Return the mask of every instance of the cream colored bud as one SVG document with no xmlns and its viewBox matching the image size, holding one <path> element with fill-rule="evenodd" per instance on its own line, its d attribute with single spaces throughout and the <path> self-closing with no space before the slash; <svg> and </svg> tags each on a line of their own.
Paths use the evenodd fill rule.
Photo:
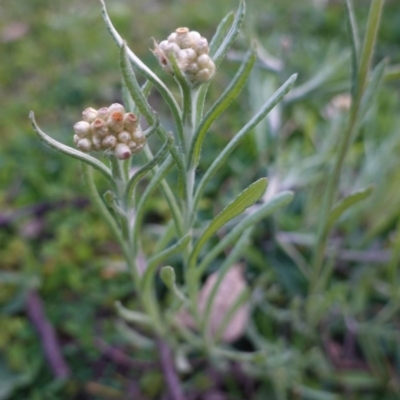
<svg viewBox="0 0 400 400">
<path fill-rule="evenodd" d="M 168 37 L 168 42 L 175 42 L 177 37 L 177 33 L 175 32 L 171 33 Z"/>
<path fill-rule="evenodd" d="M 138 146 L 136 142 L 132 141 L 131 140 L 128 144 L 128 147 L 133 151 L 135 150 L 137 146 Z"/>
<path fill-rule="evenodd" d="M 181 69 L 179 70 L 185 71 L 189 64 L 189 62 L 186 51 L 184 50 L 179 50 L 177 54 L 175 55 L 178 66 Z"/>
<path fill-rule="evenodd" d="M 134 132 L 138 125 L 138 120 L 137 116 L 133 113 L 126 113 L 124 116 L 124 129 L 128 131 L 129 132 Z"/>
<path fill-rule="evenodd" d="M 117 136 L 118 142 L 123 143 L 127 143 L 132 140 L 131 135 L 130 133 L 126 131 L 121 131 Z"/>
<path fill-rule="evenodd" d="M 196 74 L 199 70 L 197 63 L 191 63 L 188 67 L 185 72 L 186 74 L 191 76 Z"/>
<path fill-rule="evenodd" d="M 184 50 L 186 54 L 186 59 L 187 57 L 188 61 L 192 62 L 196 61 L 197 57 L 197 54 L 194 49 L 190 48 L 188 48 Z"/>
<path fill-rule="evenodd" d="M 128 159 L 131 155 L 132 153 L 129 147 L 124 143 L 120 143 L 116 145 L 114 152 L 115 155 L 118 159 L 123 160 Z"/>
<path fill-rule="evenodd" d="M 175 43 L 168 43 L 165 45 L 165 49 L 162 50 L 168 55 L 172 53 L 176 56 L 179 51 L 180 51 L 180 47 Z"/>
<path fill-rule="evenodd" d="M 100 136 L 100 137 L 104 137 L 109 133 L 108 128 L 104 120 L 99 118 L 97 118 L 92 122 L 91 127 L 94 134 Z"/>
<path fill-rule="evenodd" d="M 207 39 L 203 37 L 202 37 L 196 41 L 193 46 L 193 47 L 197 54 L 208 54 L 209 52 L 209 48 Z"/>
<path fill-rule="evenodd" d="M 97 112 L 97 116 L 95 117 L 101 119 L 106 120 L 108 118 L 109 114 L 108 107 L 101 107 Z"/>
<path fill-rule="evenodd" d="M 78 121 L 74 126 L 74 130 L 77 135 L 82 138 L 88 136 L 91 132 L 91 127 L 89 123 L 85 121 Z"/>
<path fill-rule="evenodd" d="M 83 138 L 78 141 L 77 146 L 78 149 L 84 152 L 90 152 L 92 149 L 92 144 L 89 138 Z"/>
<path fill-rule="evenodd" d="M 197 59 L 197 63 L 199 67 L 199 69 L 207 68 L 210 60 L 210 57 L 206 54 L 201 54 Z"/>
<path fill-rule="evenodd" d="M 107 135 L 102 141 L 102 148 L 105 149 L 110 149 L 114 148 L 117 143 L 117 141 L 116 137 L 112 135 Z"/>
<path fill-rule="evenodd" d="M 124 106 L 118 103 L 114 103 L 108 108 L 109 114 L 110 115 L 114 112 L 119 112 L 123 114 L 125 113 L 125 109 Z"/>
<path fill-rule="evenodd" d="M 209 81 L 211 78 L 213 74 L 208 68 L 205 68 L 201 70 L 194 76 L 194 81 L 199 83 L 203 83 Z"/>
<path fill-rule="evenodd" d="M 124 114 L 119 111 L 113 111 L 109 117 L 108 116 L 107 123 L 108 127 L 113 131 L 117 133 L 123 130 L 124 122 Z"/>
<path fill-rule="evenodd" d="M 139 144 L 137 145 L 133 148 L 131 148 L 132 154 L 136 154 L 140 153 L 143 149 L 145 145 L 146 144 Z"/>
<path fill-rule="evenodd" d="M 169 43 L 167 40 L 164 40 L 160 42 L 159 45 L 158 45 L 161 50 L 165 52 Z"/>
<path fill-rule="evenodd" d="M 188 34 L 189 33 L 189 29 L 185 27 L 180 27 L 182 28 L 177 28 L 175 31 L 177 35 L 175 41 L 180 48 L 183 49 L 190 47 L 192 43 L 191 44 L 191 40 Z"/>
<path fill-rule="evenodd" d="M 198 41 L 201 37 L 200 33 L 196 31 L 190 31 L 188 34 L 188 35 L 190 38 L 193 44 Z"/>
<path fill-rule="evenodd" d="M 73 141 L 76 146 L 78 142 L 80 139 L 81 139 L 76 133 L 73 137 Z"/>
<path fill-rule="evenodd" d="M 146 139 L 142 131 L 138 129 L 132 134 L 132 140 L 138 144 L 141 144 L 146 142 Z"/>
<path fill-rule="evenodd" d="M 102 137 L 101 137 L 98 135 L 93 135 L 92 138 L 92 142 L 94 150 L 98 151 L 101 150 L 102 146 Z"/>
<path fill-rule="evenodd" d="M 83 120 L 89 123 L 93 122 L 95 119 L 97 115 L 97 110 L 91 107 L 88 107 L 90 108 L 86 108 L 82 113 L 82 116 Z"/>
</svg>

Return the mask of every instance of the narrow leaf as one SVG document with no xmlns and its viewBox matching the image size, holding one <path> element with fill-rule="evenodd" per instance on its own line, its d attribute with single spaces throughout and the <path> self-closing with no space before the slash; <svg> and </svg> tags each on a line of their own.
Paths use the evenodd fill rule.
<svg viewBox="0 0 400 400">
<path fill-rule="evenodd" d="M 368 74 L 369 72 L 373 54 L 382 12 L 384 0 L 372 0 L 369 13 L 367 24 L 366 32 L 362 50 L 360 58 L 358 74 L 357 91 L 357 95 L 359 101 L 364 93 L 365 87 L 367 83 Z"/>
<path fill-rule="evenodd" d="M 284 207 L 292 201 L 293 197 L 293 193 L 289 191 L 285 191 L 278 194 L 269 201 L 261 206 L 253 213 L 245 217 L 215 246 L 207 254 L 202 261 L 198 268 L 198 273 L 201 275 L 209 264 L 223 251 L 230 245 L 236 241 L 243 233 L 247 229 L 255 225 L 260 221 L 280 208 Z"/>
<path fill-rule="evenodd" d="M 145 94 L 147 94 L 146 89 L 150 90 L 151 84 L 147 85 L 142 89 L 146 92 L 143 92 L 139 85 L 134 72 L 128 60 L 127 49 L 126 45 L 123 43 L 120 50 L 120 66 L 126 86 L 130 93 L 132 98 L 134 101 L 140 112 L 146 119 L 149 125 L 153 125 L 157 134 L 163 142 L 169 140 L 168 135 L 163 126 L 158 124 L 158 117 L 156 113 L 154 113 L 147 101 Z M 173 143 L 170 147 L 170 152 L 175 162 L 182 177 L 185 175 L 185 170 L 183 157 L 178 150 L 176 145 Z M 165 181 L 162 185 L 168 185 Z M 184 185 L 187 181 L 183 179 Z"/>
<path fill-rule="evenodd" d="M 181 142 L 183 139 L 183 125 L 180 117 L 181 113 L 180 109 L 173 95 L 162 81 L 127 47 L 127 55 L 129 59 L 138 71 L 150 81 L 157 88 L 169 107 L 177 127 L 177 136 Z M 100 0 L 102 7 L 102 16 L 108 30 L 114 40 L 120 49 L 123 46 L 124 42 L 122 38 L 111 22 L 107 12 L 104 0 Z"/>
<path fill-rule="evenodd" d="M 211 125 L 218 117 L 232 102 L 240 93 L 250 74 L 257 58 L 254 48 L 247 53 L 240 68 L 233 79 L 230 84 L 216 102 L 210 109 L 204 117 L 194 135 L 190 152 L 189 160 L 192 167 L 196 167 L 199 161 L 202 144 L 205 136 Z"/>
<path fill-rule="evenodd" d="M 239 33 L 244 17 L 246 9 L 245 2 L 244 0 L 241 0 L 232 25 L 231 28 L 213 57 L 213 60 L 217 68 L 221 64 L 227 52 Z"/>
<path fill-rule="evenodd" d="M 329 231 L 334 224 L 348 208 L 370 196 L 373 191 L 374 187 L 373 186 L 369 186 L 365 188 L 357 191 L 356 191 L 340 200 L 332 209 L 329 216 L 327 223 L 327 231 Z"/>
<path fill-rule="evenodd" d="M 155 156 L 154 158 L 147 163 L 134 174 L 130 179 L 127 185 L 125 195 L 125 199 L 127 205 L 130 200 L 134 189 L 141 178 L 143 178 L 145 174 L 153 168 L 164 160 L 167 155 L 170 148 L 173 142 L 172 135 L 168 135 L 168 139 L 163 146 Z"/>
<path fill-rule="evenodd" d="M 210 52 L 210 56 L 213 57 L 216 51 L 221 45 L 228 32 L 230 29 L 235 17 L 233 12 L 231 12 L 223 18 L 223 19 L 218 26 L 218 27 L 209 45 Z"/>
<path fill-rule="evenodd" d="M 196 261 L 198 254 L 205 243 L 213 234 L 230 220 L 244 212 L 249 207 L 259 200 L 265 192 L 268 182 L 267 178 L 262 178 L 250 185 L 250 186 L 237 196 L 235 200 L 233 201 L 217 215 L 200 236 L 193 250 L 191 257 L 191 261 L 189 265 L 193 265 Z"/>
<path fill-rule="evenodd" d="M 279 88 L 257 113 L 233 138 L 229 143 L 221 152 L 208 169 L 200 182 L 196 191 L 194 202 L 194 209 L 195 209 L 200 199 L 207 184 L 219 168 L 224 165 L 228 157 L 235 148 L 246 135 L 269 113 L 290 90 L 293 86 L 298 75 L 294 74 Z"/>
<path fill-rule="evenodd" d="M 384 59 L 376 66 L 371 75 L 371 78 L 361 101 L 359 115 L 358 120 L 360 124 L 368 111 L 381 84 L 382 83 L 387 63 L 387 59 Z"/>
<path fill-rule="evenodd" d="M 113 185 L 114 183 L 112 175 L 111 170 L 100 161 L 93 157 L 80 151 L 68 146 L 63 144 L 52 138 L 41 130 L 36 123 L 33 110 L 29 113 L 29 118 L 33 127 L 33 128 L 41 140 L 52 148 L 72 157 L 77 159 L 91 166 L 103 174 L 103 176 L 109 180 Z"/>
<path fill-rule="evenodd" d="M 155 255 L 148 260 L 148 266 L 146 272 L 146 273 L 152 269 L 153 269 L 159 265 L 164 261 L 173 255 L 178 253 L 185 249 L 189 243 L 191 238 L 189 234 L 187 234 L 177 242 L 173 245 L 169 247 L 161 252 Z"/>
<path fill-rule="evenodd" d="M 348 31 L 350 39 L 351 47 L 352 58 L 351 79 L 351 91 L 354 99 L 356 93 L 357 87 L 357 74 L 358 68 L 359 50 L 360 46 L 359 41 L 358 31 L 352 0 L 345 0 L 346 12 Z"/>
<path fill-rule="evenodd" d="M 137 323 L 141 325 L 148 325 L 146 326 L 152 325 L 152 322 L 150 318 L 146 315 L 140 312 L 134 311 L 135 310 L 130 310 L 123 306 L 121 302 L 117 301 L 115 304 L 118 313 L 125 321 L 130 322 Z"/>
</svg>

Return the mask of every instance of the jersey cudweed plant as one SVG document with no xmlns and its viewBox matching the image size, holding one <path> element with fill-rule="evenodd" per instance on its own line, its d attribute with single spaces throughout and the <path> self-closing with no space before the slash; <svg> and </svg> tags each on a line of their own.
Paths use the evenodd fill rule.
<svg viewBox="0 0 400 400">
<path fill-rule="evenodd" d="M 232 81 L 214 104 L 206 110 L 205 101 L 208 88 L 218 68 L 239 32 L 245 13 L 245 4 L 242 0 L 236 13 L 223 18 L 210 44 L 200 33 L 184 28 L 177 28 L 166 40 L 154 41 L 153 52 L 163 69 L 173 76 L 180 90 L 180 97 L 176 98 L 160 77 L 145 65 L 125 43 L 112 24 L 103 1 L 103 17 L 108 30 L 119 48 L 119 62 L 123 78 L 126 105 L 114 104 L 97 110 L 90 107 L 83 111 L 82 120 L 76 123 L 71 131 L 75 148 L 56 141 L 39 128 L 32 112 L 30 116 L 35 131 L 47 145 L 81 162 L 88 192 L 118 241 L 132 277 L 134 286 L 141 305 L 141 310 L 131 310 L 118 303 L 117 311 L 129 324 L 130 336 L 143 346 L 152 346 L 159 338 L 168 343 L 177 355 L 196 349 L 211 356 L 250 361 L 259 359 L 259 353 L 241 353 L 225 347 L 220 340 L 230 341 L 240 335 L 247 311 L 246 304 L 251 294 L 244 281 L 242 268 L 237 261 L 255 225 L 264 218 L 291 201 L 292 193 L 287 191 L 263 198 L 268 183 L 266 178 L 261 178 L 247 187 L 210 221 L 205 222 L 198 218 L 199 205 L 208 184 L 243 138 L 260 122 L 291 89 L 296 79 L 294 74 L 266 101 L 259 110 L 232 138 L 202 175 L 196 175 L 203 143 L 212 124 L 239 94 L 251 72 L 256 60 L 254 47 L 249 50 Z M 151 253 L 145 254 L 142 238 L 144 216 L 150 199 L 159 188 L 166 201 L 173 219 L 165 227 Z M 169 109 L 175 125 L 173 132 L 168 131 L 146 99 L 153 88 L 159 92 Z M 98 193 L 93 176 L 95 170 L 107 180 L 109 188 L 102 196 Z M 168 266 L 168 260 L 174 255 L 180 255 L 184 275 L 178 282 L 174 265 Z M 168 301 L 161 300 L 155 284 L 158 273 L 170 293 Z M 230 250 L 218 272 L 210 275 L 209 266 L 222 252 Z M 213 248 L 208 241 L 234 218 L 229 231 Z M 144 161 L 141 168 L 133 172 L 130 167 L 132 158 L 140 155 Z M 178 184 L 173 186 L 168 178 L 174 170 L 179 175 Z M 148 179 L 144 192 L 138 193 L 138 184 L 146 175 Z M 159 144 L 152 140 L 152 147 L 146 142 L 150 135 L 156 135 Z M 141 87 L 138 82 L 137 74 L 146 80 Z M 216 307 L 220 307 L 220 315 L 215 315 Z M 242 322 L 236 322 L 238 315 L 242 315 Z"/>
</svg>

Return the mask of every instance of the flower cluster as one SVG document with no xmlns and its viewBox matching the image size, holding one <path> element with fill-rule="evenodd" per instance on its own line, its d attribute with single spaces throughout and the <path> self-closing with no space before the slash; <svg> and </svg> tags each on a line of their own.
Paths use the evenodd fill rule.
<svg viewBox="0 0 400 400">
<path fill-rule="evenodd" d="M 78 122 L 74 126 L 75 134 L 73 140 L 78 149 L 84 152 L 97 151 L 107 151 L 114 154 L 117 158 L 122 160 L 127 159 L 133 154 L 141 152 L 146 144 L 146 139 L 138 124 L 138 120 L 136 115 L 132 113 L 125 113 L 125 108 L 120 104 L 116 103 L 108 107 L 104 107 L 97 110 L 91 107 L 84 110 L 82 114 L 83 120 Z"/>
<path fill-rule="evenodd" d="M 169 73 L 173 73 L 170 57 L 173 55 L 179 68 L 186 76 L 190 82 L 194 84 L 207 82 L 211 79 L 215 71 L 215 65 L 209 55 L 209 48 L 207 39 L 203 37 L 196 31 L 191 31 L 185 27 L 181 27 L 169 35 L 168 39 L 159 43 L 155 42 L 155 48 L 152 52 L 155 54 L 164 70 Z"/>
</svg>

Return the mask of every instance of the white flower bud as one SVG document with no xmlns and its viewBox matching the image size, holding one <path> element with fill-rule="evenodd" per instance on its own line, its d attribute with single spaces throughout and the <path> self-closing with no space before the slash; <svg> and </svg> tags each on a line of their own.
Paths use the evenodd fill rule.
<svg viewBox="0 0 400 400">
<path fill-rule="evenodd" d="M 128 131 L 129 132 L 134 132 L 136 129 L 138 125 L 138 120 L 137 116 L 133 113 L 126 113 L 124 116 L 124 129 Z"/>
<path fill-rule="evenodd" d="M 185 27 L 180 27 L 182 28 L 177 28 L 176 31 L 175 31 L 177 35 L 175 41 L 178 46 L 182 49 L 184 49 L 188 48 L 192 46 L 192 42 L 190 36 L 188 35 L 189 31 L 189 29 Z"/>
<path fill-rule="evenodd" d="M 158 46 L 159 46 L 159 47 L 162 51 L 166 52 L 167 47 L 169 44 L 170 43 L 166 40 L 164 40 L 160 42 Z"/>
<path fill-rule="evenodd" d="M 189 65 L 185 72 L 186 74 L 190 76 L 194 75 L 199 71 L 199 67 L 198 67 L 197 63 L 193 63 Z"/>
<path fill-rule="evenodd" d="M 119 111 L 113 111 L 109 117 L 108 116 L 107 123 L 108 127 L 113 131 L 117 133 L 123 130 L 124 122 L 124 114 Z"/>
<path fill-rule="evenodd" d="M 177 33 L 175 32 L 171 33 L 168 37 L 168 42 L 175 42 L 177 37 Z"/>
<path fill-rule="evenodd" d="M 136 154 L 140 153 L 143 149 L 145 145 L 146 144 L 139 144 L 134 147 L 131 147 L 132 154 Z"/>
<path fill-rule="evenodd" d="M 176 56 L 176 55 L 180 50 L 179 46 L 175 43 L 171 43 L 167 42 L 166 46 L 165 44 L 165 49 L 163 49 L 163 50 L 167 56 L 168 55 L 172 53 Z"/>
<path fill-rule="evenodd" d="M 108 109 L 109 115 L 110 115 L 114 112 L 119 112 L 123 114 L 125 113 L 125 109 L 124 106 L 118 103 L 113 103 Z"/>
<path fill-rule="evenodd" d="M 74 126 L 74 130 L 77 135 L 82 138 L 88 136 L 91 132 L 91 127 L 89 123 L 85 121 L 78 121 Z"/>
<path fill-rule="evenodd" d="M 117 136 L 118 142 L 123 143 L 127 143 L 132 140 L 131 135 L 130 133 L 126 131 L 121 131 Z"/>
<path fill-rule="evenodd" d="M 189 64 L 189 62 L 186 51 L 184 50 L 179 50 L 177 54 L 175 55 L 178 66 L 181 69 L 179 70 L 185 71 L 187 67 Z"/>
<path fill-rule="evenodd" d="M 210 57 L 206 54 L 201 54 L 197 59 L 197 63 L 199 67 L 199 69 L 207 68 L 210 60 Z"/>
<path fill-rule="evenodd" d="M 97 115 L 97 110 L 91 107 L 88 108 L 87 108 L 82 112 L 82 116 L 83 120 L 90 123 L 94 121 Z"/>
<path fill-rule="evenodd" d="M 132 153 L 129 147 L 124 143 L 120 143 L 116 145 L 114 152 L 115 155 L 118 159 L 123 160 L 128 159 L 131 155 Z"/>
<path fill-rule="evenodd" d="M 207 39 L 203 37 L 202 37 L 196 41 L 193 46 L 193 47 L 197 54 L 208 54 L 209 52 L 209 48 Z"/>
<path fill-rule="evenodd" d="M 194 76 L 194 81 L 199 83 L 203 83 L 209 81 L 211 78 L 213 74 L 208 68 L 205 68 L 201 70 Z"/>
<path fill-rule="evenodd" d="M 91 139 L 85 138 L 81 139 L 77 142 L 77 148 L 82 151 L 85 152 L 90 152 L 92 149 L 92 144 L 90 140 Z"/>
<path fill-rule="evenodd" d="M 197 54 L 192 48 L 188 48 L 184 50 L 186 54 L 186 59 L 187 57 L 188 61 L 193 62 L 197 59 Z"/>
<path fill-rule="evenodd" d="M 93 134 L 97 135 L 101 137 L 105 137 L 108 133 L 108 128 L 104 120 L 99 118 L 97 118 L 92 122 L 91 126 L 93 133 Z"/>
<path fill-rule="evenodd" d="M 134 141 L 130 141 L 128 144 L 128 146 L 131 150 L 133 153 L 138 145 L 134 142 Z"/>
<path fill-rule="evenodd" d="M 76 133 L 73 137 L 73 141 L 76 146 L 78 142 L 80 139 L 81 139 Z"/>
<path fill-rule="evenodd" d="M 146 143 L 146 139 L 144 135 L 141 130 L 137 129 L 137 130 L 133 132 L 132 136 L 132 140 L 138 144 L 141 144 Z"/>
<path fill-rule="evenodd" d="M 188 34 L 188 35 L 190 38 L 193 44 L 198 41 L 201 37 L 200 33 L 196 31 L 190 31 Z"/>
<path fill-rule="evenodd" d="M 107 135 L 102 141 L 102 148 L 105 149 L 110 149 L 114 148 L 117 142 L 117 141 L 116 137 L 112 135 Z"/>
<path fill-rule="evenodd" d="M 101 150 L 102 146 L 102 137 L 101 137 L 98 135 L 93 135 L 92 138 L 92 142 L 94 150 L 98 151 Z"/>
<path fill-rule="evenodd" d="M 108 107 L 101 107 L 97 112 L 97 116 L 95 117 L 101 119 L 106 120 L 109 115 Z"/>
</svg>

